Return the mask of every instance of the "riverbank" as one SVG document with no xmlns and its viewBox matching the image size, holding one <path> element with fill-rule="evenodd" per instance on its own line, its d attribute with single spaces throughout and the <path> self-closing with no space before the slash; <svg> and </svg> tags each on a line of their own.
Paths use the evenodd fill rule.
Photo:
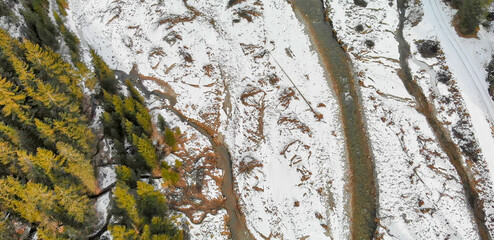
<svg viewBox="0 0 494 240">
<path fill-rule="evenodd" d="M 341 117 L 345 135 L 346 150 L 350 168 L 350 177 L 348 178 L 351 191 L 351 199 L 349 208 L 350 212 L 350 230 L 352 239 L 369 239 L 373 238 L 376 228 L 376 194 L 373 161 L 372 156 L 367 139 L 365 121 L 361 112 L 359 88 L 354 78 L 353 68 L 350 61 L 342 47 L 334 36 L 333 30 L 329 22 L 326 21 L 326 16 L 323 2 L 319 0 L 297 0 L 293 2 L 295 12 L 297 12 L 302 22 L 305 22 L 311 41 L 318 53 L 322 61 L 324 68 L 328 73 L 328 86 L 332 87 L 338 96 L 339 104 L 342 113 Z"/>
<path fill-rule="evenodd" d="M 309 40 L 289 4 L 283 0 L 261 2 L 247 0 L 228 8 L 225 1 L 198 2 L 194 1 L 168 1 L 158 4 L 130 1 L 88 1 L 70 0 L 71 8 L 79 11 L 69 13 L 80 35 L 114 68 L 129 72 L 136 63 L 141 74 L 159 79 L 170 86 L 177 95 L 175 107 L 188 118 L 209 127 L 218 134 L 215 138 L 222 138 L 231 155 L 232 163 L 233 191 L 237 194 L 239 210 L 245 217 L 247 227 L 256 240 L 265 237 L 292 239 L 308 237 L 317 239 L 331 237 L 338 239 L 346 238 L 349 233 L 346 205 L 348 201 L 345 182 L 347 167 L 344 159 L 344 142 L 337 101 L 327 83 L 316 53 L 311 49 Z M 195 235 L 197 239 L 208 238 L 211 233 L 222 229 L 210 227 L 221 222 L 222 215 L 208 214 L 201 225 L 191 225 L 199 235 Z M 161 89 L 161 85 L 145 79 L 142 83 L 149 89 Z M 215 239 L 227 238 L 219 234 L 214 234 Z"/>
<path fill-rule="evenodd" d="M 367 7 L 361 7 L 338 0 L 327 0 L 326 4 L 331 20 L 340 40 L 349 53 L 357 72 L 356 76 L 362 87 L 363 106 L 375 161 L 379 200 L 377 236 L 393 239 L 423 239 L 455 237 L 465 239 L 478 239 L 477 230 L 473 218 L 465 222 L 465 216 L 472 216 L 464 194 L 463 187 L 455 170 L 448 157 L 439 144 L 425 117 L 416 110 L 420 104 L 407 91 L 400 78 L 400 63 L 399 46 L 396 36 L 399 20 L 399 13 L 396 2 L 369 2 Z M 421 17 L 416 12 L 413 17 Z M 373 45 L 365 44 L 371 40 Z"/>
</svg>

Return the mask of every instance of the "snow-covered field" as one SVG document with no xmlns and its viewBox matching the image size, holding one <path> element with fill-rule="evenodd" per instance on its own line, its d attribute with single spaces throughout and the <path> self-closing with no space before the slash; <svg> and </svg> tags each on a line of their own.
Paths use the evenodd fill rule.
<svg viewBox="0 0 494 240">
<path fill-rule="evenodd" d="M 411 61 L 411 66 L 418 81 L 433 100 L 441 120 L 453 134 L 453 141 L 460 146 L 472 143 L 474 151 L 478 150 L 478 159 L 474 160 L 465 155 L 469 167 L 477 174 L 476 178 L 482 191 L 480 198 L 484 201 L 486 216 L 486 224 L 490 231 L 494 231 L 494 223 L 492 217 L 494 213 L 494 195 L 492 179 L 494 172 L 494 141 L 491 128 L 493 123 L 494 104 L 487 91 L 486 73 L 485 68 L 494 52 L 493 44 L 494 34 L 494 27 L 489 28 L 481 27 L 478 33 L 478 38 L 460 38 L 451 24 L 455 11 L 446 6 L 444 2 L 435 0 L 423 0 L 417 7 L 423 11 L 423 19 L 415 26 L 408 25 L 406 29 L 407 41 L 411 43 L 413 57 Z M 417 52 L 416 45 L 412 43 L 423 39 L 435 40 L 439 41 L 442 54 L 436 58 L 422 58 Z M 437 82 L 435 78 L 437 73 L 446 71 L 451 72 L 452 78 L 447 84 Z M 462 137 L 454 133 L 461 133 Z"/>
<path fill-rule="evenodd" d="M 399 22 L 396 1 L 372 1 L 364 8 L 353 5 L 352 1 L 338 0 L 326 0 L 329 14 L 339 38 L 348 50 L 363 86 L 361 90 L 369 134 L 374 155 L 379 192 L 379 217 L 378 233 L 385 238 L 404 239 L 475 239 L 479 237 L 464 195 L 463 189 L 456 172 L 438 143 L 425 118 L 415 110 L 416 101 L 407 93 L 398 74 L 399 66 L 398 42 L 395 37 Z M 415 54 L 409 62 L 414 76 L 425 91 L 426 95 L 436 92 L 440 98 L 453 96 L 446 85 L 437 84 L 435 71 L 439 70 L 440 65 L 432 66 L 437 60 L 422 59 L 416 52 L 414 41 L 432 39 L 439 30 L 435 29 L 428 7 L 419 25 L 412 28 L 410 23 L 419 21 L 422 17 L 422 3 L 416 1 L 417 6 L 410 6 L 408 18 L 405 29 L 405 36 Z M 483 103 L 482 107 L 471 110 L 467 100 L 466 110 L 472 112 L 473 122 L 484 122 L 475 129 L 475 136 L 483 135 L 491 142 L 490 129 L 482 113 L 488 116 L 491 102 Z M 435 103 L 437 109 L 444 109 L 439 115 L 440 120 L 453 122 L 449 129 L 457 124 L 463 113 L 447 114 L 456 105 L 442 103 L 438 99 Z M 465 70 L 455 70 L 451 62 L 455 62 L 454 50 L 444 48 L 446 61 L 457 80 Z M 477 62 L 485 56 L 469 63 L 478 71 L 483 72 L 484 62 Z M 474 98 L 484 100 L 481 93 L 463 92 L 456 96 L 463 96 L 473 94 Z M 369 48 L 364 44 L 365 40 L 371 40 L 375 42 L 374 48 Z M 360 34 L 355 28 L 358 24 L 362 24 L 364 29 Z M 492 151 L 487 145 L 481 145 L 483 151 Z M 466 134 L 472 133 L 467 123 Z M 483 180 L 489 179 L 484 170 Z M 490 42 L 482 41 L 483 47 Z M 474 113 L 480 109 L 480 116 Z M 488 56 L 490 50 L 484 50 Z M 479 48 L 468 48 L 472 51 Z M 432 2 L 436 0 L 424 0 Z"/>
<path fill-rule="evenodd" d="M 303 27 L 298 21 L 288 3 L 282 0 L 259 1 L 249 0 L 227 9 L 227 1 L 150 1 L 70 0 L 70 24 L 83 40 L 93 48 L 114 68 L 129 72 L 135 63 L 141 74 L 154 77 L 169 84 L 178 97 L 176 107 L 188 117 L 207 125 L 217 133 L 216 137 L 225 141 L 232 155 L 234 179 L 240 205 L 251 234 L 258 239 L 270 236 L 277 239 L 324 238 L 344 239 L 348 237 L 348 227 L 346 182 L 347 168 L 344 158 L 344 143 L 337 105 L 315 52 L 311 48 Z M 205 218 L 202 224 L 190 226 L 194 239 L 204 239 L 210 237 L 213 225 L 224 218 L 211 216 Z M 219 211 L 221 217 L 227 211 Z M 215 239 L 226 236 L 215 235 Z"/>
<path fill-rule="evenodd" d="M 255 238 L 298 239 L 349 238 L 347 178 L 348 174 L 343 137 L 336 100 L 303 26 L 296 17 L 289 3 L 284 0 L 246 0 L 228 9 L 226 0 L 205 1 L 195 0 L 172 1 L 94 0 L 70 0 L 69 23 L 85 45 L 85 59 L 89 60 L 87 46 L 93 47 L 115 69 L 129 72 L 135 64 L 140 73 L 159 80 L 144 82 L 148 90 L 159 89 L 166 82 L 177 95 L 176 108 L 186 115 L 211 129 L 216 140 L 223 140 L 231 152 L 235 191 L 250 232 Z M 366 8 L 355 6 L 351 0 L 324 0 L 338 37 L 350 55 L 360 86 L 368 133 L 374 158 L 378 193 L 378 235 L 386 239 L 479 239 L 477 230 L 457 173 L 437 141 L 424 116 L 415 109 L 417 102 L 407 92 L 398 74 L 400 68 L 398 43 L 395 37 L 398 27 L 398 10 L 395 1 L 371 1 Z M 441 0 L 414 1 L 409 7 L 403 35 L 411 47 L 410 69 L 414 78 L 436 108 L 438 117 L 450 131 L 462 133 L 463 139 L 452 133 L 453 141 L 459 145 L 471 142 L 481 158 L 471 166 L 481 184 L 490 231 L 494 229 L 491 179 L 494 166 L 494 142 L 491 127 L 494 122 L 494 105 L 487 93 L 484 68 L 493 52 L 494 30 L 481 27 L 477 40 L 458 37 L 450 23 L 454 14 Z M 221 209 L 212 214 L 199 211 L 188 220 L 192 239 L 227 238 L 227 210 Z M 150 104 L 154 115 L 160 113 L 174 125 L 181 127 L 191 141 L 183 145 L 196 153 L 210 146 L 206 138 L 171 113 L 158 108 L 167 103 L 157 101 Z M 222 172 L 214 166 L 206 166 L 213 168 L 211 176 L 207 176 L 202 192 L 213 200 L 222 198 L 217 177 Z M 424 58 L 418 53 L 415 42 L 421 40 L 438 40 L 442 50 L 438 57 Z M 446 84 L 438 82 L 435 78 L 440 71 L 450 72 L 452 79 Z M 205 217 L 201 224 L 192 223 L 194 216 Z M 366 47 L 365 40 L 372 40 L 376 46 Z M 355 31 L 358 24 L 363 25 L 363 32 Z M 203 168 L 205 163 L 198 160 L 197 168 Z"/>
</svg>

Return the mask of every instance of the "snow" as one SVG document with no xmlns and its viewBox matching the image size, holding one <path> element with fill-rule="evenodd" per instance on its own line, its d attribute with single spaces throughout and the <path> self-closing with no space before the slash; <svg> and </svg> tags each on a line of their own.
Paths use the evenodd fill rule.
<svg viewBox="0 0 494 240">
<path fill-rule="evenodd" d="M 235 189 L 240 207 L 252 235 L 259 239 L 270 236 L 278 239 L 323 238 L 344 239 L 349 237 L 347 178 L 348 172 L 338 105 L 304 27 L 298 20 L 289 3 L 282 0 L 246 1 L 227 9 L 225 1 L 164 1 L 160 3 L 125 0 L 68 0 L 73 11 L 69 11 L 69 26 L 78 33 L 84 46 L 84 59 L 88 61 L 88 46 L 94 48 L 113 68 L 129 72 L 136 63 L 141 74 L 159 79 L 142 81 L 149 90 L 166 90 L 160 83 L 167 83 L 177 95 L 176 108 L 185 115 L 211 128 L 216 139 L 223 139 L 231 152 Z M 366 8 L 357 7 L 347 0 L 325 0 L 329 15 L 339 38 L 349 53 L 361 86 L 361 97 L 374 159 L 378 193 L 378 235 L 386 239 L 479 239 L 457 172 L 437 142 L 425 118 L 415 110 L 416 102 L 407 92 L 398 75 L 399 65 L 398 43 L 395 38 L 399 15 L 394 2 L 372 0 Z M 414 53 L 409 62 L 412 72 L 426 93 L 436 95 L 435 108 L 445 107 L 438 114 L 442 122 L 451 121 L 450 129 L 461 120 L 461 112 L 447 113 L 454 106 L 440 103 L 440 97 L 451 95 L 449 86 L 436 82 L 435 77 L 441 66 L 448 66 L 458 84 L 484 159 L 494 160 L 494 151 L 489 121 L 493 103 L 485 96 L 484 67 L 492 52 L 492 31 L 481 28 L 478 39 L 461 39 L 452 34 L 447 21 L 438 21 L 433 14 L 439 4 L 443 19 L 451 19 L 453 12 L 444 10 L 442 3 L 424 0 L 412 8 L 420 15 L 423 6 L 423 20 L 415 27 L 406 26 L 405 33 Z M 148 98 L 154 117 L 161 113 L 173 127 L 179 126 L 190 141 L 183 146 L 195 154 L 211 146 L 207 139 L 163 107 L 171 103 Z M 221 208 L 216 215 L 207 213 L 203 223 L 190 225 L 192 239 L 227 238 L 227 211 Z M 419 39 L 438 39 L 445 53 L 445 62 L 421 58 L 411 41 Z M 201 192 L 211 199 L 219 199 L 222 195 L 215 178 L 223 173 L 215 166 L 205 178 L 206 182 Z M 370 49 L 364 45 L 365 40 L 374 40 L 375 46 Z M 353 29 L 359 24 L 364 24 L 364 31 L 359 33 Z M 204 167 L 204 159 L 199 159 L 194 167 Z M 242 11 L 251 17 L 251 21 L 241 15 Z M 324 116 L 319 120 L 315 117 L 316 113 Z M 203 214 L 198 210 L 192 218 Z M 468 84 L 471 78 L 477 84 Z M 459 50 L 457 46 L 470 46 Z"/>
<path fill-rule="evenodd" d="M 191 239 L 227 239 L 227 235 L 229 234 L 228 229 L 224 223 L 227 216 L 226 210 L 221 210 L 215 215 L 208 214 L 206 218 L 204 219 L 204 223 L 199 226 L 193 223 L 189 223 L 189 230 L 190 230 L 189 234 Z"/>
<path fill-rule="evenodd" d="M 426 38 L 431 35 L 436 35 L 441 44 L 446 57 L 446 62 L 457 79 L 464 99 L 469 111 L 475 132 L 481 146 L 484 155 L 488 162 L 491 176 L 494 177 L 494 139 L 490 130 L 491 127 L 494 123 L 494 103 L 491 99 L 487 91 L 488 87 L 486 80 L 486 72 L 485 68 L 494 53 L 494 31 L 481 26 L 478 34 L 478 38 L 463 38 L 458 36 L 451 24 L 455 11 L 446 6 L 444 2 L 436 0 L 423 0 L 424 19 L 427 23 L 427 29 L 422 30 Z"/>
<path fill-rule="evenodd" d="M 14 20 L 9 19 L 9 16 L 0 16 L 0 27 L 8 32 L 9 32 L 10 36 L 14 38 L 18 38 L 22 36 L 21 30 L 25 25 L 26 24 L 22 21 L 18 21 L 24 17 L 20 14 L 20 10 L 23 9 L 22 4 L 18 2 L 14 3 L 7 3 L 14 6 L 11 8 L 13 15 L 12 17 Z"/>
<path fill-rule="evenodd" d="M 108 166 L 104 167 L 101 167 L 97 169 L 98 176 L 97 178 L 99 182 L 100 188 L 101 189 L 103 189 L 107 187 L 116 182 L 116 176 L 115 167 L 113 166 Z"/>
<path fill-rule="evenodd" d="M 379 1 L 370 2 L 366 8 L 356 6 L 345 0 L 329 0 L 325 2 L 339 39 L 348 51 L 362 86 L 361 91 L 368 132 L 374 157 L 379 200 L 378 217 L 378 235 L 384 239 L 478 239 L 479 237 L 458 176 L 448 158 L 439 145 L 424 116 L 417 112 L 415 108 L 416 102 L 406 91 L 397 73 L 400 68 L 399 64 L 398 45 L 394 35 L 398 28 L 398 11 L 395 2 Z M 446 87 L 436 83 L 435 72 L 440 66 L 433 61 L 414 55 L 409 62 L 412 73 L 422 88 L 426 90 L 425 94 L 450 94 Z M 421 9 L 420 2 L 410 2 L 410 20 L 420 20 Z M 404 35 L 413 34 L 414 39 L 423 39 L 425 34 L 414 27 L 411 31 L 408 24 Z M 368 39 L 374 40 L 375 46 L 369 50 L 363 42 Z M 364 24 L 364 31 L 359 33 L 353 29 L 359 24 Z M 412 38 L 407 38 L 412 48 L 412 52 L 416 51 Z M 445 110 L 439 117 L 448 116 Z M 447 120 L 454 121 L 456 114 Z M 432 25 L 424 20 L 423 25 Z"/>
<path fill-rule="evenodd" d="M 345 189 L 346 163 L 343 159 L 344 145 L 337 104 L 334 95 L 326 83 L 326 77 L 321 67 L 316 53 L 311 49 L 307 35 L 286 1 L 274 0 L 261 2 L 247 1 L 226 10 L 226 1 L 186 1 L 187 5 L 179 1 L 164 1 L 159 4 L 149 2 L 96 0 L 87 1 L 71 0 L 69 15 L 74 23 L 72 26 L 84 41 L 92 47 L 114 68 L 128 72 L 136 63 L 141 74 L 158 78 L 169 84 L 178 95 L 176 107 L 188 117 L 207 124 L 222 136 L 233 157 L 233 172 L 240 205 L 252 234 L 257 238 L 271 235 L 277 238 L 326 238 L 328 234 L 337 239 L 346 238 L 348 234 L 348 217 L 346 212 L 348 199 Z M 248 173 L 239 171 L 241 163 L 247 159 L 254 159 L 261 164 Z M 201 239 L 207 236 L 209 221 L 218 221 L 207 217 L 199 228 L 205 235 Z M 240 16 L 239 11 L 251 11 L 252 23 Z M 324 116 L 319 122 L 308 105 Z M 146 86 L 153 89 L 161 86 L 145 80 Z M 289 81 L 275 61 L 281 65 L 293 81 Z M 243 94 L 259 90 L 257 94 L 241 99 Z M 213 196 L 218 196 L 213 187 L 204 191 Z M 285 104 L 280 103 L 281 96 L 286 96 Z M 185 21 L 175 23 L 172 19 L 181 19 Z M 272 85 L 270 79 L 278 79 Z M 292 90 L 296 95 L 289 96 Z M 286 148 L 285 154 L 279 154 Z M 189 54 L 192 61 L 187 60 Z"/>
<path fill-rule="evenodd" d="M 439 110 L 438 115 L 451 132 L 459 132 L 478 149 L 478 156 L 479 160 L 469 163 L 469 169 L 475 173 L 478 187 L 481 191 L 480 197 L 484 203 L 486 215 L 486 224 L 489 229 L 494 229 L 494 224 L 491 216 L 494 214 L 493 198 L 494 194 L 492 181 L 493 171 L 493 147 L 494 141 L 491 130 L 492 123 L 490 117 L 492 102 L 487 92 L 487 85 L 485 81 L 485 66 L 490 59 L 493 50 L 490 38 L 494 37 L 494 32 L 481 27 L 479 34 L 480 39 L 470 39 L 458 37 L 450 23 L 455 11 L 446 6 L 441 1 L 426 0 L 422 2 L 424 15 L 423 20 L 415 27 L 408 30 L 410 42 L 422 39 L 433 39 L 439 41 L 444 55 L 437 58 L 423 59 L 416 52 L 415 46 L 412 46 L 412 53 L 417 61 L 428 62 L 414 68 L 414 74 L 418 77 L 423 89 L 436 96 L 434 103 Z M 423 68 L 429 73 L 433 73 L 447 69 L 452 72 L 452 80 L 447 85 L 436 82 L 434 74 L 427 76 L 422 74 Z M 453 140 L 460 146 L 466 144 L 464 140 L 453 135 Z M 441 99 L 454 99 L 448 104 Z M 464 157 L 468 159 L 469 155 Z"/>
</svg>

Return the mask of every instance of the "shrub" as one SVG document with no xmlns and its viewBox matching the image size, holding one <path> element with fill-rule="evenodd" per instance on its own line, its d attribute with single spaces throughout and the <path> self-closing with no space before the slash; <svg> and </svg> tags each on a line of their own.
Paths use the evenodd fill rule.
<svg viewBox="0 0 494 240">
<path fill-rule="evenodd" d="M 354 0 L 354 4 L 361 7 L 366 7 L 368 3 L 364 0 Z"/>
<path fill-rule="evenodd" d="M 428 58 L 430 57 L 434 57 L 438 54 L 440 47 L 438 42 L 437 41 L 429 40 L 425 40 L 427 41 L 422 41 L 418 43 L 417 44 L 418 50 L 422 57 Z"/>
<path fill-rule="evenodd" d="M 368 48 L 372 48 L 376 45 L 375 44 L 372 40 L 367 40 L 366 39 L 365 44 Z"/>
<path fill-rule="evenodd" d="M 459 31 L 463 34 L 467 35 L 474 34 L 477 30 L 478 26 L 480 22 L 480 16 L 482 12 L 482 5 L 480 0 L 463 0 L 460 6 L 460 8 L 457 14 Z"/>
<path fill-rule="evenodd" d="M 170 128 L 166 128 L 165 131 L 165 135 L 164 133 L 165 139 L 166 144 L 170 146 L 170 147 L 174 147 L 176 144 L 176 140 L 173 132 Z"/>
</svg>

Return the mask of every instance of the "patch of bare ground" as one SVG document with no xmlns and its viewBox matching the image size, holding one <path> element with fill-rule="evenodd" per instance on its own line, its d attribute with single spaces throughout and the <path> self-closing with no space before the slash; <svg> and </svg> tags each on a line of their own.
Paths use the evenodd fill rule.
<svg viewBox="0 0 494 240">
<path fill-rule="evenodd" d="M 167 16 L 162 19 L 158 22 L 158 25 L 166 25 L 166 29 L 168 30 L 172 28 L 176 25 L 180 23 L 191 22 L 195 20 L 198 16 L 203 15 L 197 9 L 188 4 L 187 0 L 182 0 L 185 6 L 189 11 L 188 15 L 184 16 L 178 15 L 173 15 Z"/>
<path fill-rule="evenodd" d="M 251 107 L 255 109 L 253 116 L 257 116 L 257 126 L 251 129 L 247 129 L 247 133 L 249 134 L 249 139 L 257 143 L 261 141 L 264 137 L 264 113 L 266 106 L 264 101 L 266 94 L 262 89 L 253 86 L 249 86 L 241 95 L 240 99 L 243 105 Z"/>
<path fill-rule="evenodd" d="M 291 130 L 297 130 L 297 129 L 311 137 L 312 137 L 312 134 L 310 129 L 306 124 L 302 122 L 295 116 L 284 116 L 279 119 L 277 123 L 280 125 L 285 125 Z"/>
<path fill-rule="evenodd" d="M 207 186 L 209 179 L 205 177 L 208 176 L 213 180 L 219 189 L 224 180 L 216 172 L 217 160 L 217 156 L 212 149 L 208 148 L 201 150 L 198 154 L 192 153 L 184 148 L 182 142 L 179 150 L 172 153 L 178 158 L 182 160 L 182 166 L 180 169 L 180 179 L 174 186 L 170 187 L 170 204 L 174 209 L 183 212 L 194 224 L 199 224 L 203 221 L 207 214 L 216 214 L 218 210 L 223 209 L 225 202 L 225 198 L 212 198 L 203 192 L 203 188 Z"/>
<path fill-rule="evenodd" d="M 253 9 L 237 9 L 234 14 L 238 16 L 240 18 L 242 18 L 248 21 L 248 22 L 252 22 L 255 17 L 261 16 L 261 13 Z"/>
</svg>

